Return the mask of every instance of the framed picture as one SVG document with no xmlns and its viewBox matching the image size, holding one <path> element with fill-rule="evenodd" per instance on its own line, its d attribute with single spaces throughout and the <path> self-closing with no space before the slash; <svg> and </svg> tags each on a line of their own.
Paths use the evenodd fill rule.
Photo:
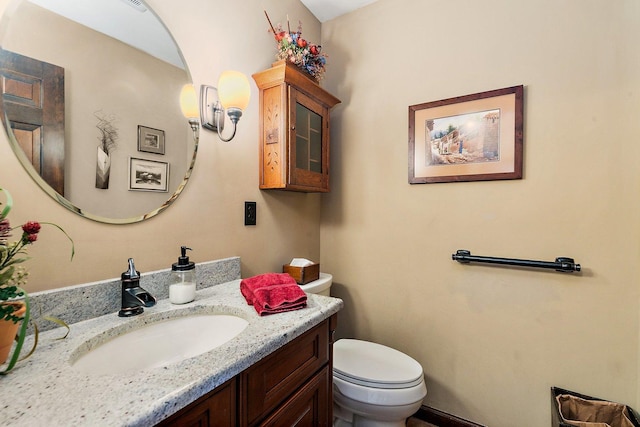
<svg viewBox="0 0 640 427">
<path fill-rule="evenodd" d="M 138 125 L 138 151 L 165 155 L 165 133 L 163 130 L 155 129 L 140 125 Z"/>
<path fill-rule="evenodd" d="M 522 179 L 523 153 L 523 85 L 409 106 L 409 146 L 408 167 L 410 184 L 518 179 Z"/>
<path fill-rule="evenodd" d="M 129 190 L 145 191 L 168 192 L 169 174 L 169 163 L 165 162 L 129 157 Z"/>
</svg>

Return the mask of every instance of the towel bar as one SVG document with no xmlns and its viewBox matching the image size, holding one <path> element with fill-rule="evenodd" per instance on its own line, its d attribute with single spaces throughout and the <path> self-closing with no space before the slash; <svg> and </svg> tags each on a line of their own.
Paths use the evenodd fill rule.
<svg viewBox="0 0 640 427">
<path fill-rule="evenodd" d="M 566 272 L 571 273 L 575 271 L 581 271 L 581 267 L 580 264 L 576 264 L 572 258 L 562 257 L 555 258 L 555 262 L 502 258 L 478 256 L 472 256 L 469 250 L 457 250 L 456 254 L 452 254 L 452 259 L 461 263 L 478 262 L 505 265 L 511 265 L 525 267 L 529 267 L 549 269 L 553 269 L 560 272 Z"/>
</svg>

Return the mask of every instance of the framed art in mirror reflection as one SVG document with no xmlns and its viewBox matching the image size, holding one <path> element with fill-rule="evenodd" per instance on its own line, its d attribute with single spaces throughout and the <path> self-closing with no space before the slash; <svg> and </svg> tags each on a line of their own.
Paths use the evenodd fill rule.
<svg viewBox="0 0 640 427">
<path fill-rule="evenodd" d="M 138 125 L 138 151 L 142 152 L 146 152 L 164 155 L 165 153 L 165 132 L 162 130 L 152 128 L 140 125 Z"/>
<path fill-rule="evenodd" d="M 159 161 L 130 157 L 129 160 L 129 190 L 134 191 L 143 191 L 168 192 L 169 174 L 169 163 Z"/>
</svg>

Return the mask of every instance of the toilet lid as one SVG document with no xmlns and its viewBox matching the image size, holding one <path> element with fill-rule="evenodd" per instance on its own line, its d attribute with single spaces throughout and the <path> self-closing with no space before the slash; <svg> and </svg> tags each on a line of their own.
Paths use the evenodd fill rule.
<svg viewBox="0 0 640 427">
<path fill-rule="evenodd" d="M 419 363 L 407 355 L 395 349 L 379 344 L 366 341 L 350 339 L 341 339 L 334 343 L 334 356 L 333 367 L 334 375 L 346 381 L 362 385 L 383 388 L 406 388 L 420 384 L 423 380 L 423 369 Z"/>
</svg>

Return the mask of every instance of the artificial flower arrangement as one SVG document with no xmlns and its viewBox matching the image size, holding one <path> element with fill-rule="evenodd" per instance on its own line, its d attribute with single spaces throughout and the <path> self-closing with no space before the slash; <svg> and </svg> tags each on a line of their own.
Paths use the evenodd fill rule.
<svg viewBox="0 0 640 427">
<path fill-rule="evenodd" d="M 25 338 L 30 318 L 30 307 L 28 293 L 23 289 L 28 273 L 24 267 L 16 265 L 23 263 L 30 258 L 17 255 L 26 255 L 27 246 L 36 242 L 41 228 L 41 224 L 51 225 L 62 231 L 71 243 L 71 260 L 74 255 L 74 246 L 73 241 L 61 227 L 52 223 L 29 221 L 21 226 L 12 228 L 7 217 L 12 207 L 13 203 L 11 195 L 6 189 L 0 188 L 0 192 L 4 193 L 6 200 L 3 209 L 0 201 L 0 329 L 8 330 L 11 335 L 8 344 L 4 346 L 4 354 L 0 354 L 0 364 L 5 363 L 15 335 L 16 346 L 7 366 L 0 374 L 4 374 L 10 371 L 16 364 Z M 12 231 L 19 228 L 22 230 L 19 240 L 12 242 L 7 241 Z M 34 324 L 35 338 L 33 347 L 26 357 L 33 353 L 37 344 L 38 326 Z M 43 317 L 45 318 L 68 328 L 64 321 L 51 317 Z M 22 322 L 18 329 L 18 324 L 21 320 Z"/>
<path fill-rule="evenodd" d="M 300 21 L 296 32 L 292 32 L 287 18 L 287 30 L 285 31 L 279 22 L 275 28 L 265 10 L 265 14 L 270 26 L 269 32 L 273 33 L 274 37 L 276 41 L 278 50 L 276 58 L 280 60 L 286 60 L 294 64 L 309 74 L 319 82 L 323 77 L 326 69 L 326 61 L 327 55 L 323 53 L 320 45 L 310 43 L 302 37 L 302 24 Z"/>
</svg>

